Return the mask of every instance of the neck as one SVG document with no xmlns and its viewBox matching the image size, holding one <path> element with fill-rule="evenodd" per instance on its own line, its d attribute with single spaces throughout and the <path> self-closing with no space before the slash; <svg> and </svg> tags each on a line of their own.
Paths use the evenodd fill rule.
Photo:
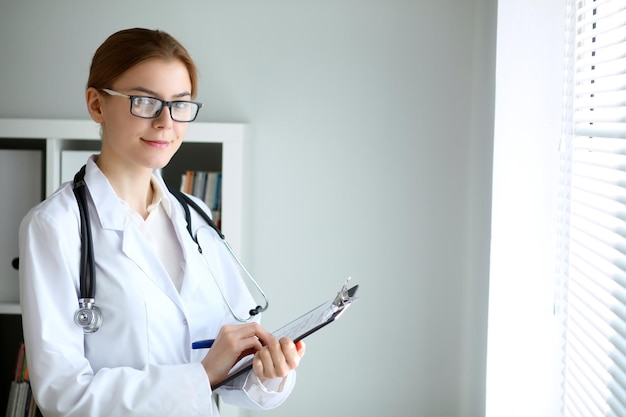
<svg viewBox="0 0 626 417">
<path fill-rule="evenodd" d="M 108 169 L 107 165 L 98 163 L 99 167 L 107 178 L 119 198 L 127 202 L 130 208 L 138 213 L 145 219 L 148 214 L 147 208 L 153 202 L 154 192 L 151 182 L 152 176 L 152 170 L 145 168 L 124 171 L 119 169 Z"/>
<path fill-rule="evenodd" d="M 145 220 L 148 216 L 148 206 L 152 203 L 154 196 L 154 190 L 149 179 L 146 186 L 138 187 L 134 184 L 127 188 L 122 187 L 120 191 L 114 186 L 119 197 L 128 203 L 131 209 L 140 214 Z"/>
</svg>

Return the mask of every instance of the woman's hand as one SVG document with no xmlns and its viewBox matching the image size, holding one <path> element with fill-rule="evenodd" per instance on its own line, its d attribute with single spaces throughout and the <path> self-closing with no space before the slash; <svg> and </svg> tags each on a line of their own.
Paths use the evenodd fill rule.
<svg viewBox="0 0 626 417">
<path fill-rule="evenodd" d="M 264 343 L 263 348 L 255 354 L 253 361 L 253 370 L 255 374 L 261 382 L 267 379 L 282 377 L 286 376 L 291 370 L 297 368 L 306 350 L 306 346 L 302 340 L 295 344 L 292 340 L 286 337 L 279 339 L 270 335 L 271 339 Z"/>
<path fill-rule="evenodd" d="M 209 350 L 202 363 L 212 386 L 219 383 L 227 377 L 229 371 L 240 359 L 251 354 L 255 354 L 253 361 L 253 370 L 260 380 L 286 376 L 288 372 L 298 366 L 306 348 L 303 342 L 298 342 L 298 347 L 288 338 L 278 339 L 255 322 L 244 324 L 226 325 L 221 328 L 212 346 Z"/>
</svg>

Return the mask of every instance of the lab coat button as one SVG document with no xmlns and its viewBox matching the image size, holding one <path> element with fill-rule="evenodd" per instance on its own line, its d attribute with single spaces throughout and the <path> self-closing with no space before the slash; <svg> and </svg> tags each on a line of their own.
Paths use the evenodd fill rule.
<svg viewBox="0 0 626 417">
<path fill-rule="evenodd" d="M 188 323 L 187 319 L 185 319 L 184 318 L 183 323 L 186 327 L 188 324 Z"/>
</svg>

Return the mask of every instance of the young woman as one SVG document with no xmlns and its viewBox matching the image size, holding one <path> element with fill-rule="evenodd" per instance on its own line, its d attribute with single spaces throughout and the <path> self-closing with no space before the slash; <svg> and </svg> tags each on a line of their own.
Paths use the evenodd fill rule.
<svg viewBox="0 0 626 417">
<path fill-rule="evenodd" d="M 254 320 L 238 323 L 224 299 L 244 316 L 254 302 L 237 275 L 229 273 L 234 262 L 218 237 L 211 240 L 205 251 L 212 253 L 218 266 L 211 271 L 188 232 L 184 210 L 155 171 L 165 166 L 180 147 L 189 122 L 193 122 L 201 105 L 192 101 L 197 91 L 196 68 L 187 51 L 166 32 L 131 28 L 113 34 L 98 49 L 93 58 L 86 93 L 86 105 L 92 119 L 101 126 L 101 152 L 88 160 L 81 179 L 62 185 L 53 195 L 29 212 L 20 226 L 20 289 L 24 334 L 32 388 L 38 405 L 45 416 L 145 416 L 184 417 L 218 415 L 214 392 L 227 402 L 249 408 L 272 408 L 282 403 L 294 387 L 296 369 L 305 350 L 286 338 L 277 340 Z M 97 289 L 97 305 L 103 320 L 86 331 L 74 321 L 80 295 L 81 243 L 81 216 L 74 191 L 82 184 L 90 222 Z M 213 390 L 241 358 L 254 353 L 253 369 Z M 211 349 L 191 349 L 193 340 L 215 338 Z M 203 220 L 196 214 L 191 221 L 194 231 L 203 225 Z"/>
</svg>

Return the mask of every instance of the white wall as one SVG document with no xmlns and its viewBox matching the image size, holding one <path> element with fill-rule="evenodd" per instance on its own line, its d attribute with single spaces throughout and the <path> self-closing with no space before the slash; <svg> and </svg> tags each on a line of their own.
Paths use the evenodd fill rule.
<svg viewBox="0 0 626 417">
<path fill-rule="evenodd" d="M 280 409 L 248 416 L 292 416 L 344 415 L 349 416 L 482 416 L 484 412 L 486 329 L 495 45 L 496 0 L 438 0 L 269 1 L 151 0 L 92 2 L 73 0 L 58 2 L 0 0 L 0 117 L 87 118 L 82 96 L 90 59 L 96 47 L 113 31 L 134 25 L 168 30 L 188 47 L 201 69 L 199 100 L 205 102 L 200 121 L 247 122 L 251 127 L 246 151 L 244 257 L 271 297 L 272 304 L 264 320 L 269 329 L 329 297 L 349 274 L 361 287 L 361 300 L 337 323 L 309 339 L 294 395 Z"/>
</svg>

